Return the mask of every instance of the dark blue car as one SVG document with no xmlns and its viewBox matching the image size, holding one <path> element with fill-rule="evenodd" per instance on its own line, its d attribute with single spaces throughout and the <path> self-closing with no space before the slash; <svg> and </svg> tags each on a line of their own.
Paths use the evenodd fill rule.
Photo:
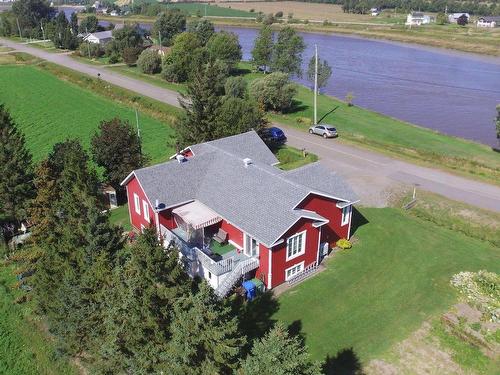
<svg viewBox="0 0 500 375">
<path fill-rule="evenodd" d="M 271 128 L 266 128 L 261 130 L 259 133 L 260 136 L 263 140 L 268 146 L 278 146 L 282 145 L 286 143 L 287 139 L 284 133 L 280 128 L 274 127 L 269 127 Z"/>
</svg>

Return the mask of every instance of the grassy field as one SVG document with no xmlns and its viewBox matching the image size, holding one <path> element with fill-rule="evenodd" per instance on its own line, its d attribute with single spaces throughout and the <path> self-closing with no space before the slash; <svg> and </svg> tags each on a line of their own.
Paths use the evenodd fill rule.
<svg viewBox="0 0 500 375">
<path fill-rule="evenodd" d="M 130 223 L 129 213 L 128 208 L 128 204 L 125 204 L 115 209 L 110 211 L 110 223 L 114 225 L 118 225 L 122 226 L 125 231 L 129 231 L 133 229 Z"/>
<path fill-rule="evenodd" d="M 279 299 L 279 310 L 273 317 L 301 328 L 312 356 L 318 360 L 324 360 L 327 355 L 335 357 L 339 351 L 351 348 L 356 356 L 364 363 L 373 358 L 382 356 L 396 343 L 404 339 L 425 321 L 448 310 L 457 298 L 449 284 L 450 277 L 459 271 L 484 269 L 500 272 L 500 250 L 490 244 L 434 225 L 430 222 L 410 217 L 398 209 L 389 208 L 379 209 L 364 208 L 360 211 L 367 223 L 355 231 L 356 243 L 352 249 L 339 253 L 325 263 L 328 269 L 286 292 Z"/>
<path fill-rule="evenodd" d="M 4 102 L 26 136 L 27 143 L 34 156 L 35 160 L 41 160 L 49 151 L 54 143 L 73 137 L 80 139 L 85 146 L 89 145 L 90 138 L 101 120 L 110 119 L 116 116 L 129 121 L 135 126 L 135 113 L 132 107 L 120 104 L 70 83 L 61 80 L 49 73 L 32 66 L 0 66 L 0 73 L 2 80 L 2 89 L 0 93 L 0 102 Z M 151 158 L 153 163 L 165 160 L 174 151 L 168 140 L 173 136 L 173 131 L 170 125 L 159 121 L 139 112 L 139 119 L 144 150 Z M 27 107 L 24 103 L 31 103 Z"/>
<path fill-rule="evenodd" d="M 51 340 L 43 334 L 39 322 L 32 321 L 33 315 L 30 309 L 30 304 L 15 304 L 15 299 L 21 295 L 20 290 L 11 288 L 16 280 L 12 273 L 12 268 L 0 262 L 0 374 L 17 375 L 27 375 L 52 374 L 63 375 L 78 374 L 77 370 L 58 356 Z"/>
<path fill-rule="evenodd" d="M 496 184 L 500 184 L 500 156 L 487 146 L 462 139 L 441 134 L 425 128 L 417 126 L 374 112 L 356 106 L 348 107 L 346 103 L 328 95 L 320 95 L 318 99 L 318 112 L 320 116 L 338 106 L 336 111 L 324 119 L 335 125 L 341 134 L 339 141 L 353 143 L 397 157 L 419 162 L 434 167 L 438 167 L 456 172 L 460 174 L 477 177 Z M 269 119 L 274 122 L 293 126 L 306 131 L 310 124 L 313 114 L 311 90 L 303 86 L 298 86 L 298 94 L 296 98 L 296 106 L 297 110 L 287 114 L 269 114 Z M 164 88 L 185 92 L 185 85 L 172 84 L 165 81 L 158 75 L 144 75 L 135 67 L 125 67 L 121 66 L 110 68 L 133 78 L 137 78 Z M 249 82 L 264 76 L 260 73 L 253 73 L 250 63 L 240 63 L 240 72 Z"/>
<path fill-rule="evenodd" d="M 196 16 L 221 17 L 241 17 L 246 18 L 251 17 L 255 17 L 255 14 L 249 12 L 244 10 L 232 9 L 216 5 L 211 4 L 187 3 L 175 3 L 173 4 L 168 4 L 167 7 L 170 8 L 176 8 L 182 10 L 186 12 L 192 16 Z"/>
</svg>

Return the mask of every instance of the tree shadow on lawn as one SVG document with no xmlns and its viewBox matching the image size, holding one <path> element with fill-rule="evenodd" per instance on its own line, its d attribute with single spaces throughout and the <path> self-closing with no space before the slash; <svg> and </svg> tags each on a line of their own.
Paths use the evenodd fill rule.
<svg viewBox="0 0 500 375">
<path fill-rule="evenodd" d="M 290 114 L 306 110 L 309 106 L 300 101 L 294 99 L 293 98 L 291 107 L 287 109 L 287 110 L 282 113 L 286 114 Z"/>
<path fill-rule="evenodd" d="M 352 216 L 351 229 L 351 236 L 353 236 L 360 227 L 369 223 L 368 219 L 361 214 L 359 210 L 358 210 L 353 206 Z"/>
<path fill-rule="evenodd" d="M 248 340 L 245 350 L 247 352 L 250 350 L 254 341 L 263 337 L 274 325 L 276 320 L 271 318 L 279 310 L 279 302 L 274 296 L 272 292 L 268 291 L 260 295 L 252 301 L 246 301 L 242 298 L 238 298 L 234 300 L 232 308 L 237 314 L 239 318 L 241 331 L 245 334 Z"/>
<path fill-rule="evenodd" d="M 362 366 L 361 362 L 353 348 L 348 348 L 340 350 L 335 357 L 330 357 L 328 354 L 322 366 L 323 373 L 326 375 L 363 375 Z"/>
</svg>

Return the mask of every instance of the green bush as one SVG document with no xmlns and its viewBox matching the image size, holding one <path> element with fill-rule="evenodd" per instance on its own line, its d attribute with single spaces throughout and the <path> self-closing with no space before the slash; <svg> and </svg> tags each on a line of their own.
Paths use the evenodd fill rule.
<svg viewBox="0 0 500 375">
<path fill-rule="evenodd" d="M 142 72 L 148 74 L 155 74 L 161 72 L 161 58 L 156 50 L 147 49 L 142 52 L 137 60 L 137 65 Z"/>
<path fill-rule="evenodd" d="M 241 98 L 245 98 L 247 95 L 247 81 L 242 77 L 239 76 L 235 77 L 229 77 L 226 81 L 224 86 L 225 90 L 225 95 L 229 97 Z"/>
<path fill-rule="evenodd" d="M 343 239 L 339 239 L 336 243 L 336 246 L 342 249 L 350 249 L 352 246 L 351 242 L 349 240 L 342 238 Z"/>
<path fill-rule="evenodd" d="M 138 57 L 141 53 L 142 49 L 138 47 L 128 47 L 124 48 L 122 53 L 122 57 L 124 61 L 128 66 L 132 66 L 136 64 Z"/>
<path fill-rule="evenodd" d="M 96 58 L 101 57 L 104 53 L 104 52 L 100 45 L 96 43 L 95 43 L 84 42 L 80 44 L 79 49 L 79 55 L 84 57 L 88 57 L 92 58 Z"/>
<path fill-rule="evenodd" d="M 250 87 L 250 92 L 264 110 L 271 110 L 284 112 L 292 108 L 293 102 L 293 98 L 297 93 L 296 85 L 290 82 L 289 77 L 286 73 L 274 72 L 260 79 L 253 81 Z"/>
</svg>

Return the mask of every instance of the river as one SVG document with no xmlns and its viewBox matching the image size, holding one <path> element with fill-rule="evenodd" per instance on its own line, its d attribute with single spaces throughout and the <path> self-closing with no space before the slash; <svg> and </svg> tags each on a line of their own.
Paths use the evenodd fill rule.
<svg viewBox="0 0 500 375">
<path fill-rule="evenodd" d="M 492 146 L 497 145 L 494 121 L 496 114 L 495 106 L 500 103 L 500 58 L 470 54 L 428 47 L 330 34 L 301 33 L 307 46 L 303 56 L 304 73 L 313 54 L 314 44 L 318 45 L 321 58 L 327 60 L 333 70 L 332 77 L 322 92 L 344 99 L 348 92 L 353 92 L 355 104 L 399 119 L 447 134 L 472 140 Z M 247 60 L 251 59 L 251 50 L 258 31 L 250 28 L 224 27 L 224 29 L 238 34 L 243 51 L 243 59 Z M 331 114 L 326 121 L 335 125 L 335 114 Z M 310 86 L 309 82 L 304 79 L 294 78 L 298 82 Z M 140 25 L 150 29 L 150 25 Z"/>
</svg>

